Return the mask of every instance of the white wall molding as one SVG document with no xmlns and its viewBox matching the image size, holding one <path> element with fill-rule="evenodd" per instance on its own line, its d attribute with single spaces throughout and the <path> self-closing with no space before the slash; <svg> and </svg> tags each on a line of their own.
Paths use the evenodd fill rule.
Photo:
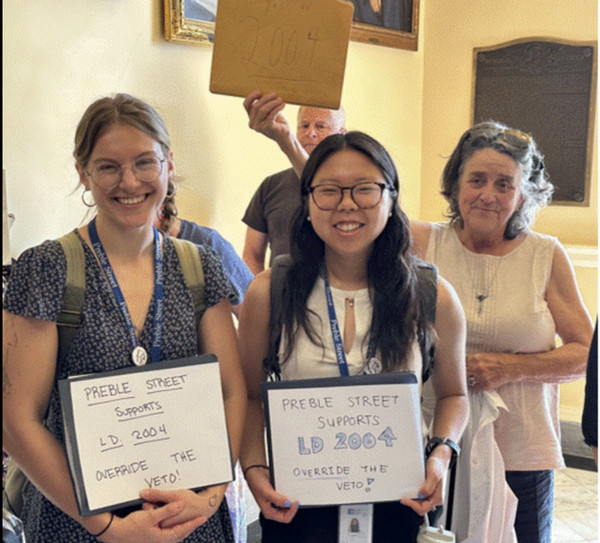
<svg viewBox="0 0 600 543">
<path fill-rule="evenodd" d="M 566 245 L 565 248 L 571 260 L 574 267 L 598 268 L 598 250 L 597 246 L 570 245 Z"/>
</svg>

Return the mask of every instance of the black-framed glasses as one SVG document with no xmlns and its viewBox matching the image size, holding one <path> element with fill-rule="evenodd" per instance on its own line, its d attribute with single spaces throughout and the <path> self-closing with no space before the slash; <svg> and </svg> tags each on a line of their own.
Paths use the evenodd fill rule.
<svg viewBox="0 0 600 543">
<path fill-rule="evenodd" d="M 350 191 L 351 198 L 358 207 L 362 209 L 369 209 L 377 206 L 382 199 L 383 189 L 390 188 L 386 183 L 367 182 L 348 187 L 342 187 L 332 184 L 325 184 L 314 186 L 309 188 L 310 193 L 316 206 L 321 210 L 328 211 L 335 209 L 339 206 L 343 199 L 344 191 Z"/>
<path fill-rule="evenodd" d="M 93 164 L 86 172 L 93 180 L 97 185 L 103 188 L 110 188 L 114 187 L 120 183 L 122 179 L 124 167 L 120 165 L 110 161 L 101 160 Z M 131 169 L 136 178 L 141 182 L 148 183 L 156 181 L 162 173 L 163 164 L 167 158 L 159 158 L 154 155 L 148 155 L 136 159 L 131 165 Z"/>
</svg>

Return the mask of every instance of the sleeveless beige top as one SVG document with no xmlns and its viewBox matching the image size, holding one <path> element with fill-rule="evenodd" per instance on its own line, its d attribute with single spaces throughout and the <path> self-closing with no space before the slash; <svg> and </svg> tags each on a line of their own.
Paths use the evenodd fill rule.
<svg viewBox="0 0 600 543">
<path fill-rule="evenodd" d="M 453 285 L 463 305 L 467 322 L 467 355 L 479 352 L 501 352 L 520 353 L 549 351 L 555 347 L 555 325 L 545 299 L 545 295 L 550 277 L 555 246 L 559 243 L 555 238 L 530 231 L 524 241 L 507 255 L 497 256 L 472 253 L 462 245 L 453 227 L 446 223 L 435 223 L 433 227 L 425 259 L 437 266 L 441 275 Z M 503 410 L 495 423 L 495 437 L 504 459 L 506 470 L 539 470 L 565 467 L 561 451 L 558 408 L 559 384 L 508 383 L 497 390 L 508 408 L 508 412 Z"/>
<path fill-rule="evenodd" d="M 281 367 L 283 380 L 336 377 L 340 375 L 330 327 L 323 279 L 319 276 L 307 301 L 309 311 L 309 319 L 324 346 L 315 345 L 302 329 L 298 330 L 295 349 L 291 356 Z M 352 347 L 346 357 L 350 376 L 360 374 L 365 370 L 368 345 L 368 341 L 372 317 L 372 305 L 368 288 L 355 291 L 346 291 L 331 287 L 336 316 L 341 330 L 345 319 L 345 298 L 354 298 L 355 325 L 356 331 Z M 421 355 L 419 345 L 415 338 L 412 345 L 412 350 L 405 369 L 415 371 L 420 381 L 421 371 Z M 285 338 L 283 334 L 279 350 L 280 361 L 282 360 L 285 347 Z"/>
</svg>

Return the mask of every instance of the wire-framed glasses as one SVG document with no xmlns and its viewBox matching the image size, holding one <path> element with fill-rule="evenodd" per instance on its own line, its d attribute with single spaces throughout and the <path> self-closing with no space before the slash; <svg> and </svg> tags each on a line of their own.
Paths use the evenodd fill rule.
<svg viewBox="0 0 600 543">
<path fill-rule="evenodd" d="M 369 209 L 377 206 L 381 200 L 384 189 L 389 188 L 385 183 L 367 182 L 358 184 L 351 187 L 342 187 L 332 184 L 323 184 L 309 188 L 313 201 L 318 208 L 325 211 L 329 211 L 337 208 L 343 200 L 343 195 L 344 191 L 350 191 L 351 198 L 358 207 L 362 209 Z"/>
<path fill-rule="evenodd" d="M 124 167 L 111 161 L 101 160 L 93 164 L 86 172 L 93 180 L 97 185 L 103 188 L 112 188 L 120 183 L 123 175 Z M 131 169 L 136 178 L 141 182 L 148 183 L 156 181 L 162 173 L 163 164 L 167 158 L 159 158 L 155 155 L 146 155 L 135 160 L 131 165 Z"/>
</svg>

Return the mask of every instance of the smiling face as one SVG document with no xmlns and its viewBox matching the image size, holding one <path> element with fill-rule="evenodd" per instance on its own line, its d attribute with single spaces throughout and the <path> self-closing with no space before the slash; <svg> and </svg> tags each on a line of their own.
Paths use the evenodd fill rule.
<svg viewBox="0 0 600 543">
<path fill-rule="evenodd" d="M 502 238 L 509 219 L 522 203 L 522 174 L 520 166 L 509 156 L 488 147 L 477 151 L 465 162 L 458 183 L 458 204 L 465 231 L 469 232 L 479 237 L 486 237 L 490 239 Z"/>
<path fill-rule="evenodd" d="M 309 216 L 315 232 L 324 241 L 326 253 L 348 256 L 361 255 L 368 259 L 375 239 L 381 234 L 387 223 L 393 203 L 388 189 L 384 189 L 378 205 L 368 209 L 361 209 L 353 200 L 349 190 L 343 191 L 342 200 L 336 208 L 326 211 L 317 207 L 312 196 L 309 197 Z M 350 188 L 362 183 L 386 183 L 384 176 L 377 166 L 362 153 L 354 150 L 344 149 L 329 156 L 316 171 L 310 187 L 317 187 L 325 185 L 333 185 L 344 188 Z"/>
<path fill-rule="evenodd" d="M 172 174 L 174 168 L 171 156 L 166 156 L 160 144 L 149 135 L 129 125 L 123 124 L 115 124 L 108 127 L 98 138 L 85 168 L 78 164 L 77 168 L 81 183 L 91 191 L 97 206 L 99 219 L 109 222 L 115 226 L 139 228 L 153 223 L 166 195 L 169 176 Z M 142 182 L 133 173 L 132 164 L 144 165 L 143 159 L 153 157 L 164 159 L 161 172 L 157 179 L 150 182 Z M 122 171 L 120 182 L 112 187 L 97 184 L 88 172 L 112 165 L 120 167 Z"/>
</svg>

